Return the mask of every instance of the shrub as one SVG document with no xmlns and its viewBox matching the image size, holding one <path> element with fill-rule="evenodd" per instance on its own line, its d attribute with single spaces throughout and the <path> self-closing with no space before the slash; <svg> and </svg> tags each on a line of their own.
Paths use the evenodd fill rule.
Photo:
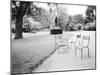
<svg viewBox="0 0 100 75">
<path fill-rule="evenodd" d="M 84 29 L 84 30 L 91 31 L 95 31 L 96 30 L 96 26 L 95 23 L 87 23 Z"/>
<path fill-rule="evenodd" d="M 83 30 L 84 27 L 83 24 L 79 23 L 75 24 L 76 23 L 70 23 L 68 27 L 68 30 L 71 31 Z"/>
</svg>

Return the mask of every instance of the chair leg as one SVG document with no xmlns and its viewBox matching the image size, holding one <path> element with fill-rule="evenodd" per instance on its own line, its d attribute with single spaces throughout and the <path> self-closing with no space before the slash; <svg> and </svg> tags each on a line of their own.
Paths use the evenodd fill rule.
<svg viewBox="0 0 100 75">
<path fill-rule="evenodd" d="M 64 47 L 62 45 L 61 48 L 62 53 L 64 53 Z"/>
<path fill-rule="evenodd" d="M 83 57 L 83 47 L 81 50 L 81 61 Z"/>
<path fill-rule="evenodd" d="M 75 49 L 75 55 L 76 57 L 77 50 L 76 46 Z"/>
<path fill-rule="evenodd" d="M 66 54 L 67 52 L 68 47 L 66 45 Z"/>
<path fill-rule="evenodd" d="M 61 53 L 63 53 L 63 46 L 61 46 L 60 49 Z"/>
<path fill-rule="evenodd" d="M 68 41 L 67 48 L 70 49 L 70 46 Z"/>
<path fill-rule="evenodd" d="M 87 48 L 88 50 L 88 57 L 90 57 L 89 52 L 89 48 Z"/>
<path fill-rule="evenodd" d="M 64 53 L 65 52 L 64 47 L 63 45 L 62 47 L 62 53 Z"/>
<path fill-rule="evenodd" d="M 60 47 L 58 47 L 58 53 L 60 53 Z"/>
<path fill-rule="evenodd" d="M 56 45 L 56 51 L 60 50 L 59 49 L 59 46 Z"/>
<path fill-rule="evenodd" d="M 58 49 L 58 53 L 62 53 L 62 46 L 59 46 Z"/>
<path fill-rule="evenodd" d="M 62 48 L 63 54 L 65 52 L 64 47 L 63 45 Z"/>
</svg>

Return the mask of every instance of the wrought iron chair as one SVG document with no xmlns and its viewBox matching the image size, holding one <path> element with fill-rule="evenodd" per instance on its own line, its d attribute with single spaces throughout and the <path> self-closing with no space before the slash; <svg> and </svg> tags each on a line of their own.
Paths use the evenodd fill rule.
<svg viewBox="0 0 100 75">
<path fill-rule="evenodd" d="M 55 47 L 59 50 L 57 51 L 61 50 L 64 51 L 64 49 L 62 48 L 66 47 L 66 50 L 65 51 L 67 52 L 69 46 L 68 41 L 68 40 L 64 38 L 62 34 L 57 34 L 59 35 L 55 35 Z M 61 48 L 63 49 L 60 49 Z"/>
<path fill-rule="evenodd" d="M 76 46 L 75 49 L 75 55 L 76 57 L 77 50 L 81 50 L 81 60 L 83 57 L 83 50 L 88 50 L 88 58 L 90 56 L 89 53 L 89 48 L 90 36 L 84 36 L 83 35 L 81 44 Z"/>
</svg>

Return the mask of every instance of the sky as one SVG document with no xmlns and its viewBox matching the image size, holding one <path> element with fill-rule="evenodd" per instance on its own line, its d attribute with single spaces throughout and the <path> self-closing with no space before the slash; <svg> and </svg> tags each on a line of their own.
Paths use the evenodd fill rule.
<svg viewBox="0 0 100 75">
<path fill-rule="evenodd" d="M 75 5 L 67 5 L 67 13 L 70 15 L 83 14 L 84 17 L 85 15 L 85 11 L 86 13 L 87 6 L 83 6 Z"/>
<path fill-rule="evenodd" d="M 83 14 L 84 17 L 85 15 L 85 11 L 86 13 L 87 6 L 74 5 L 65 5 L 61 4 L 61 6 L 66 8 L 67 9 L 66 13 L 72 16 L 75 15 L 79 14 Z M 45 3 L 34 3 L 39 7 L 41 7 L 47 10 L 49 10 L 49 6 Z"/>
</svg>

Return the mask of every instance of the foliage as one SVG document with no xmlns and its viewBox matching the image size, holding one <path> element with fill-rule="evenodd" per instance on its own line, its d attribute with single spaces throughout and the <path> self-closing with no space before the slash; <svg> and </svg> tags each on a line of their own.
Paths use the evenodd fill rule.
<svg viewBox="0 0 100 75">
<path fill-rule="evenodd" d="M 84 30 L 89 30 L 87 31 L 96 30 L 96 6 L 88 6 L 88 7 L 86 11 L 86 19 L 83 21 L 85 22 L 85 26 Z"/>
<path fill-rule="evenodd" d="M 30 11 L 30 6 L 32 2 L 16 1 L 13 0 L 11 3 L 12 3 L 12 8 L 11 6 L 12 10 L 12 20 L 13 20 L 17 21 L 15 23 L 15 38 L 13 39 L 18 39 L 23 38 L 22 31 L 23 31 L 22 28 L 23 20 L 23 16 L 26 14 L 30 15 L 31 14 L 27 12 Z"/>
<path fill-rule="evenodd" d="M 96 30 L 96 26 L 95 23 L 91 22 L 93 23 L 87 23 L 85 27 L 84 26 L 84 30 L 91 31 L 95 31 Z"/>
<path fill-rule="evenodd" d="M 79 15 L 74 15 L 72 18 L 72 22 L 76 24 L 79 23 L 83 24 L 83 17 L 80 13 Z"/>
<path fill-rule="evenodd" d="M 96 7 L 94 6 L 88 6 L 87 10 L 86 11 L 86 23 L 93 22 L 94 22 L 95 19 L 96 21 Z"/>
<path fill-rule="evenodd" d="M 65 13 L 61 13 L 59 19 L 59 25 L 62 29 L 66 28 L 66 26 L 68 22 L 68 15 Z"/>
<path fill-rule="evenodd" d="M 31 2 L 16 1 L 12 0 L 12 8 L 11 6 L 12 10 L 12 20 L 16 19 L 16 16 L 20 13 L 21 14 L 22 12 L 22 16 L 23 15 L 27 13 L 29 15 L 30 15 L 29 10 L 30 12 L 30 8 Z"/>
<path fill-rule="evenodd" d="M 57 23 L 58 21 L 57 27 L 58 25 L 61 29 L 65 30 L 66 28 L 67 23 L 68 25 L 68 17 L 69 17 L 67 13 L 66 12 L 66 8 L 59 6 L 58 11 L 57 9 L 58 14 L 57 15 L 57 21 L 58 19 Z"/>
<path fill-rule="evenodd" d="M 28 16 L 28 20 L 30 27 L 33 27 L 30 29 L 38 28 L 38 26 L 40 30 L 41 29 L 48 28 L 49 24 L 49 20 L 50 22 L 49 18 L 49 14 L 43 9 L 39 7 L 32 5 L 35 7 L 31 9 L 32 14 L 30 15 L 32 16 Z"/>
<path fill-rule="evenodd" d="M 77 29 L 74 28 L 75 24 L 74 23 L 70 23 L 68 26 L 68 31 L 75 31 Z"/>
<path fill-rule="evenodd" d="M 57 26 L 59 26 L 61 29 L 68 31 L 69 30 L 71 31 L 72 30 L 72 31 L 75 31 L 75 30 L 83 30 L 84 27 L 84 30 L 89 30 L 90 29 L 90 30 L 95 30 L 95 26 L 93 27 L 93 26 L 91 26 L 91 25 L 87 26 L 88 25 L 87 23 L 91 23 L 94 22 L 95 23 L 95 20 L 96 20 L 96 14 L 95 15 L 96 7 L 95 6 L 88 6 L 88 8 L 86 9 L 86 13 L 85 14 L 86 14 L 86 17 L 83 17 L 83 15 L 82 14 L 78 14 L 78 15 L 71 16 L 66 13 L 67 11 L 66 11 L 66 8 L 64 8 L 64 7 L 56 4 L 50 4 L 50 3 L 47 3 L 47 5 L 50 7 L 49 10 L 46 10 L 44 8 L 40 7 L 37 6 L 37 5 L 35 5 L 35 3 L 32 2 L 23 2 L 23 1 L 12 1 L 12 20 L 15 20 L 16 22 L 15 22 L 16 24 L 15 24 L 17 27 L 20 26 L 20 31 L 22 29 L 22 27 L 27 29 L 43 29 L 44 30 L 44 29 L 49 29 L 51 26 L 55 25 L 55 17 L 57 17 L 57 19 L 58 21 L 57 21 L 58 23 Z M 20 21 L 20 23 L 16 21 L 18 21 L 18 17 L 20 17 L 20 15 L 22 15 L 22 19 L 21 19 L 22 21 L 19 20 Z M 52 9 L 52 5 L 53 5 L 53 9 Z M 24 22 L 21 24 L 21 22 Z M 55 13 L 57 12 L 58 14 Z M 19 23 L 19 24 L 17 24 L 17 23 Z M 23 26 L 21 26 L 23 24 Z M 18 28 L 15 28 L 18 29 Z M 15 30 L 18 31 L 18 30 Z M 25 17 L 25 16 L 27 16 Z M 19 25 L 17 26 L 17 25 Z M 16 22 L 17 22 L 17 23 Z M 19 33 L 19 32 L 18 33 Z M 22 33 L 21 34 L 22 34 Z"/>
<path fill-rule="evenodd" d="M 82 15 L 78 14 L 79 15 L 69 16 L 68 17 L 68 18 L 66 26 L 66 31 L 70 31 L 83 30 L 84 22 L 84 17 Z"/>
<path fill-rule="evenodd" d="M 40 29 L 49 28 L 50 27 L 49 24 L 50 26 L 50 21 L 49 16 L 50 18 L 50 13 L 47 13 L 43 8 L 39 7 L 38 7 L 32 2 L 25 2 L 19 1 L 21 2 L 13 1 L 12 4 L 13 5 L 12 8 L 12 20 L 16 20 L 16 17 L 18 14 L 19 9 L 22 9 L 20 11 L 22 15 L 23 13 L 23 20 L 22 18 L 23 23 L 21 24 L 23 24 L 22 28 L 25 30 L 30 29 Z"/>
</svg>

